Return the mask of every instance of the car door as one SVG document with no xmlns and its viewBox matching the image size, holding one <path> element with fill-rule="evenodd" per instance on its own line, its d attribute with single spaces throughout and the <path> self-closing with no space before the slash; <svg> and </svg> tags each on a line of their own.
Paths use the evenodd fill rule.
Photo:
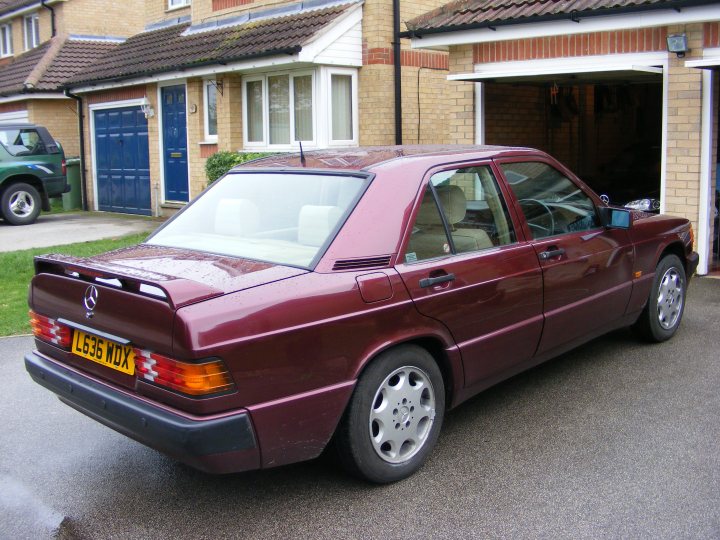
<svg viewBox="0 0 720 540">
<path fill-rule="evenodd" d="M 616 321 L 624 315 L 631 293 L 634 254 L 628 230 L 604 228 L 601 224 L 595 200 L 583 187 L 553 163 L 540 159 L 516 158 L 496 161 L 513 195 L 517 212 L 525 218 L 524 226 L 542 269 L 544 285 L 544 308 L 545 324 L 537 355 L 557 352 L 610 329 Z"/>
<path fill-rule="evenodd" d="M 423 188 L 423 193 L 404 243 L 403 262 L 396 266 L 419 312 L 446 324 L 458 345 L 463 359 L 466 387 L 485 381 L 533 357 L 542 329 L 542 278 L 538 260 L 531 245 L 517 240 L 516 227 L 491 164 L 483 164 L 431 171 Z"/>
</svg>

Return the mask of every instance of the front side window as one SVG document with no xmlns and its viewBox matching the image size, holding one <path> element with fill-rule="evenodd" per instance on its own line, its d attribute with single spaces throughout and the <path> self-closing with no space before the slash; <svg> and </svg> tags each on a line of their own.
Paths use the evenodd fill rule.
<svg viewBox="0 0 720 540">
<path fill-rule="evenodd" d="M 173 9 L 188 6 L 191 4 L 191 0 L 168 0 L 168 9 Z"/>
<path fill-rule="evenodd" d="M 568 178 L 553 167 L 542 162 L 501 163 L 501 167 L 510 187 L 518 201 L 534 239 L 593 229 L 601 225 L 592 199 Z"/>
<path fill-rule="evenodd" d="M 0 28 L 0 57 L 10 56 L 13 54 L 12 35 L 12 29 L 11 25 L 2 25 Z"/>
<path fill-rule="evenodd" d="M 24 27 L 25 49 L 29 50 L 38 46 L 40 42 L 39 31 L 39 17 L 37 13 L 24 17 Z"/>
<path fill-rule="evenodd" d="M 426 191 L 413 228 L 405 258 L 406 263 L 438 257 L 451 253 L 468 253 L 506 245 L 516 242 L 516 236 L 502 194 L 489 166 L 478 166 L 444 171 L 434 174 Z"/>
<path fill-rule="evenodd" d="M 315 139 L 314 130 L 314 78 L 312 73 L 281 73 L 245 80 L 245 96 L 246 142 L 251 145 L 290 146 L 300 141 L 312 143 Z"/>
<path fill-rule="evenodd" d="M 216 81 L 205 81 L 204 86 L 204 94 L 205 114 L 204 118 L 205 132 L 205 141 L 217 141 L 217 86 Z"/>
<path fill-rule="evenodd" d="M 294 266 L 310 267 L 319 257 L 349 213 L 368 182 L 368 178 L 349 175 L 313 174 L 296 174 L 263 172 L 229 174 L 219 181 L 147 241 L 148 244 L 182 248 Z"/>
</svg>

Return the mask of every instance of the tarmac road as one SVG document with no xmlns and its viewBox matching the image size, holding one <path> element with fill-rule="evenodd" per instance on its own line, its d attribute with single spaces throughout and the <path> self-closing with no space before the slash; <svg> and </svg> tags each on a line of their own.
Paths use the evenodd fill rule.
<svg viewBox="0 0 720 540">
<path fill-rule="evenodd" d="M 33 346 L 30 337 L 0 339 L 3 390 L 0 399 L 0 537 L 5 538 L 327 538 L 720 538 L 720 361 L 720 280 L 694 279 L 682 328 L 671 342 L 654 346 L 638 343 L 628 331 L 619 331 L 503 383 L 449 413 L 436 450 L 420 473 L 400 483 L 378 488 L 347 477 L 327 458 L 277 469 L 220 477 L 209 476 L 177 463 L 98 424 L 66 406 L 31 381 L 24 371 L 22 355 Z"/>
</svg>

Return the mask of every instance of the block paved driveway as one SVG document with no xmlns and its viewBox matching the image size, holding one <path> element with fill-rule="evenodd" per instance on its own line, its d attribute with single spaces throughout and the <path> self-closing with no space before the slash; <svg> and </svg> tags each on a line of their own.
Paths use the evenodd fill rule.
<svg viewBox="0 0 720 540">
<path fill-rule="evenodd" d="M 495 387 L 449 413 L 436 451 L 420 473 L 391 486 L 372 486 L 347 477 L 327 458 L 277 469 L 227 476 L 209 476 L 177 463 L 98 424 L 71 409 L 30 381 L 23 368 L 22 356 L 33 344 L 29 337 L 0 339 L 0 365 L 4 374 L 0 408 L 0 537 L 5 538 L 288 538 L 334 539 L 339 538 L 720 538 L 720 360 L 720 280 L 694 279 L 682 328 L 671 342 L 654 346 L 638 343 L 628 331 L 618 331 Z"/>
</svg>

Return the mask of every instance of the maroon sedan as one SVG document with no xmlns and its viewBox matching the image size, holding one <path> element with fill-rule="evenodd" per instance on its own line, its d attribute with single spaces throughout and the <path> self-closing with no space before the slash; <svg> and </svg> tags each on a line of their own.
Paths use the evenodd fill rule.
<svg viewBox="0 0 720 540">
<path fill-rule="evenodd" d="M 56 255 L 37 257 L 29 299 L 37 350 L 25 356 L 26 367 L 34 381 L 56 393 L 63 402 L 121 433 L 204 471 L 223 473 L 276 466 L 317 457 L 330 442 L 349 471 L 375 482 L 391 482 L 408 476 L 421 466 L 437 441 L 445 411 L 498 382 L 613 329 L 632 325 L 643 338 L 658 342 L 671 338 L 681 322 L 688 280 L 698 264 L 688 220 L 609 207 L 570 172 L 545 153 L 525 148 L 479 147 L 383 147 L 266 158 L 232 170 L 139 246 L 84 259 Z"/>
</svg>

